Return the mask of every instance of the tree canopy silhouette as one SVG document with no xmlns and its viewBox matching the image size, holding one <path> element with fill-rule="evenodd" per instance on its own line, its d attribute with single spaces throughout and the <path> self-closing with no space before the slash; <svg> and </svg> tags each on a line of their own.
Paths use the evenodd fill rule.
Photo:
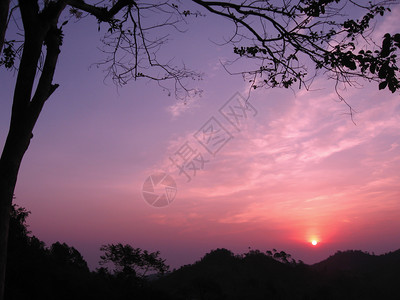
<svg viewBox="0 0 400 300">
<path fill-rule="evenodd" d="M 9 249 L 5 296 L 8 300 L 33 299 L 75 299 L 79 300 L 96 299 L 163 299 L 144 277 L 138 278 L 128 271 L 122 272 L 110 272 L 104 268 L 100 268 L 94 271 L 90 271 L 85 260 L 77 249 L 61 242 L 56 242 L 48 247 L 28 230 L 28 226 L 26 220 L 30 212 L 24 208 L 13 205 L 11 211 Z M 150 253 L 145 250 L 138 250 L 144 266 L 154 266 L 155 262 L 147 256 L 154 255 L 158 257 L 157 253 Z M 125 245 L 121 248 L 128 251 L 123 255 L 126 260 L 132 259 L 132 255 L 129 255 L 129 249 L 134 250 L 130 245 Z M 140 258 L 135 255 L 135 264 L 140 264 Z M 158 259 L 164 267 L 162 260 Z M 138 276 L 142 273 L 138 272 Z"/>
<path fill-rule="evenodd" d="M 6 292 L 6 297 L 11 300 L 30 299 L 155 299 L 326 299 L 399 299 L 400 293 L 398 286 L 398 271 L 400 264 L 400 250 L 380 255 L 371 254 L 358 250 L 339 251 L 321 262 L 309 266 L 299 261 L 289 260 L 290 254 L 275 249 L 264 251 L 249 248 L 248 253 L 236 254 L 225 248 L 213 250 L 206 254 L 198 261 L 166 273 L 162 276 L 147 276 L 142 272 L 156 265 L 155 271 L 165 272 L 166 267 L 158 252 L 151 253 L 145 250 L 122 244 L 109 244 L 102 247 L 104 265 L 113 264 L 114 270 L 103 267 L 90 271 L 78 250 L 63 243 L 57 242 L 48 247 L 28 230 L 27 219 L 29 212 L 24 208 L 13 205 L 10 222 L 10 234 Z"/>
<path fill-rule="evenodd" d="M 149 273 L 156 273 L 163 274 L 168 271 L 169 267 L 165 264 L 165 260 L 159 257 L 160 253 L 159 251 L 153 252 L 148 252 L 147 250 L 143 250 L 139 248 L 134 248 L 128 244 L 124 245 L 120 243 L 116 244 L 110 244 L 104 245 L 100 248 L 104 253 L 101 257 L 100 265 L 104 265 L 110 263 L 114 264 L 114 273 L 133 277 L 135 279 L 144 279 Z"/>
<path fill-rule="evenodd" d="M 3 294 L 10 212 L 15 186 L 20 165 L 32 137 L 32 132 L 45 103 L 59 86 L 53 79 L 63 41 L 63 28 L 68 25 L 68 18 L 92 17 L 96 19 L 102 32 L 104 60 L 98 64 L 105 68 L 116 84 L 123 85 L 130 81 L 145 78 L 156 81 L 161 85 L 168 80 L 174 83 L 173 93 L 181 100 L 192 96 L 199 91 L 187 85 L 187 79 L 198 79 L 202 74 L 183 65 L 177 66 L 173 61 L 161 59 L 159 54 L 167 40 L 168 31 L 182 31 L 181 25 L 189 18 L 209 13 L 231 21 L 235 33 L 225 42 L 231 47 L 236 58 L 224 65 L 228 72 L 243 75 L 251 84 L 252 88 L 267 87 L 282 87 L 287 88 L 296 86 L 308 88 L 313 78 L 322 72 L 337 83 L 355 84 L 358 79 L 377 82 L 379 89 L 388 89 L 395 93 L 400 87 L 396 53 L 400 46 L 400 33 L 386 33 L 382 41 L 372 40 L 373 20 L 389 12 L 394 0 L 384 0 L 363 4 L 350 0 L 284 0 L 278 3 L 274 1 L 207 1 L 195 0 L 182 2 L 169 0 L 149 1 L 120 0 L 91 2 L 82 0 L 0 0 L 0 65 L 17 71 L 9 131 L 0 159 L 0 300 Z M 243 59 L 247 60 L 250 69 L 234 71 L 234 63 Z M 364 16 L 356 20 L 346 16 L 346 12 L 356 8 Z M 16 26 L 9 26 L 12 19 L 17 22 Z M 66 21 L 61 22 L 61 16 L 66 17 Z"/>
</svg>

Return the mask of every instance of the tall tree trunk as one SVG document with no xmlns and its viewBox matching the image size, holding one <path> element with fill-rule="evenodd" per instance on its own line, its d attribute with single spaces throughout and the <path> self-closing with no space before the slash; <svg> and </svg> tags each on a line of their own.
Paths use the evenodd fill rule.
<svg viewBox="0 0 400 300">
<path fill-rule="evenodd" d="M 7 256 L 7 245 L 9 228 L 10 212 L 19 169 L 24 155 L 29 145 L 33 129 L 40 114 L 45 102 L 59 85 L 52 84 L 55 69 L 60 51 L 61 37 L 61 30 L 57 28 L 58 19 L 66 4 L 61 1 L 52 3 L 43 10 L 39 17 L 39 6 L 36 0 L 20 0 L 19 5 L 25 33 L 24 47 L 19 67 L 14 93 L 11 121 L 8 136 L 0 160 L 0 300 L 4 300 L 5 279 Z M 36 89 L 32 94 L 39 59 L 43 44 L 46 44 L 46 56 Z"/>
<path fill-rule="evenodd" d="M 0 55 L 1 53 L 3 48 L 6 30 L 7 28 L 7 23 L 9 10 L 10 0 L 0 0 Z"/>
<path fill-rule="evenodd" d="M 0 160 L 0 299 L 2 300 L 4 296 L 5 278 L 7 255 L 7 246 L 9 227 L 10 211 L 19 168 L 24 154 L 26 151 L 29 145 L 31 134 L 30 130 L 24 126 L 13 130 L 10 129 Z"/>
<path fill-rule="evenodd" d="M 43 41 L 40 37 L 25 39 L 24 47 L 14 92 L 12 113 L 9 131 L 0 160 L 0 300 L 3 300 L 4 295 L 7 254 L 7 246 L 9 226 L 10 212 L 19 169 L 24 154 L 28 148 L 34 124 L 32 118 L 29 107 L 30 105 L 31 93 L 37 65 L 41 50 Z"/>
</svg>

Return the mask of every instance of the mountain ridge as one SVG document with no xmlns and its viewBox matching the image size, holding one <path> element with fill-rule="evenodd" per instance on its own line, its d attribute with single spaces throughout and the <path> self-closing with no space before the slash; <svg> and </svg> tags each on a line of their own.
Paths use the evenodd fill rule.
<svg viewBox="0 0 400 300">
<path fill-rule="evenodd" d="M 270 250 L 264 253 L 254 249 L 242 255 L 235 255 L 229 250 L 223 248 L 213 250 L 198 261 L 191 265 L 184 266 L 157 280 L 154 285 L 174 299 L 400 299 L 400 292 L 397 287 L 400 280 L 400 249 L 381 255 L 374 255 L 358 250 L 339 251 L 321 262 L 310 265 L 291 259 L 289 255 L 284 252 L 275 252 L 271 255 Z"/>
</svg>

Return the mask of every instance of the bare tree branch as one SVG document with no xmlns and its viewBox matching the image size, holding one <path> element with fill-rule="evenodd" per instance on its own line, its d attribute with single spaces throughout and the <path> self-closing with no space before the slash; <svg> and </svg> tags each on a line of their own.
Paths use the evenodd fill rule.
<svg viewBox="0 0 400 300">
<path fill-rule="evenodd" d="M 0 0 L 0 54 L 1 54 L 3 47 L 5 39 L 5 36 L 7 28 L 8 13 L 9 13 L 10 0 Z"/>
<path fill-rule="evenodd" d="M 179 65 L 175 65 L 174 58 L 160 59 L 158 53 L 164 45 L 169 39 L 169 34 L 165 34 L 165 28 L 169 27 L 179 32 L 184 31 L 178 26 L 184 20 L 177 7 L 169 3 L 169 1 L 161 1 L 155 4 L 133 2 L 132 6 L 127 7 L 121 11 L 119 17 L 107 22 L 109 27 L 102 41 L 104 45 L 103 52 L 107 55 L 105 60 L 96 64 L 105 67 L 108 74 L 117 85 L 125 85 L 131 80 L 136 80 L 140 78 L 146 78 L 152 81 L 156 81 L 160 86 L 170 94 L 173 88 L 176 98 L 184 100 L 201 92 L 200 90 L 187 88 L 186 79 L 192 79 L 196 80 L 201 79 L 202 74 L 189 69 L 183 64 Z M 168 85 L 162 82 L 174 81 L 174 87 L 169 89 Z M 153 18 L 151 22 L 147 18 L 150 14 Z"/>
<path fill-rule="evenodd" d="M 247 71 L 230 72 L 234 74 L 241 74 L 251 82 L 256 74 L 259 78 L 252 88 L 265 86 L 272 87 L 278 86 L 288 88 L 296 82 L 301 86 L 308 88 L 308 83 L 320 70 L 338 82 L 348 85 L 354 84 L 357 79 L 380 82 L 380 88 L 388 87 L 392 92 L 400 88 L 398 79 L 399 75 L 395 53 L 399 48 L 400 35 L 388 36 L 384 45 L 378 50 L 355 52 L 364 41 L 364 48 L 373 43 L 366 35 L 373 19 L 377 16 L 381 16 L 390 11 L 389 5 L 398 2 L 390 0 L 360 5 L 353 1 L 349 1 L 342 4 L 335 0 L 319 1 L 306 0 L 298 1 L 285 1 L 278 5 L 270 1 L 243 1 L 239 3 L 223 1 L 212 1 L 192 0 L 212 13 L 231 20 L 235 27 L 235 33 L 226 44 L 233 44 L 235 53 L 253 63 L 255 69 Z M 360 9 L 365 10 L 366 14 L 359 20 L 346 19 L 345 11 L 349 9 L 349 5 L 353 5 Z M 306 65 L 311 66 L 311 62 L 315 67 L 315 73 L 310 77 L 309 71 Z"/>
</svg>

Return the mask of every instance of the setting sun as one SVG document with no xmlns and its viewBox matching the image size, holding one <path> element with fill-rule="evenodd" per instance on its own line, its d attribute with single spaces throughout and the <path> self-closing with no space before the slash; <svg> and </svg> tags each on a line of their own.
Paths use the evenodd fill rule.
<svg viewBox="0 0 400 300">
<path fill-rule="evenodd" d="M 318 244 L 318 241 L 316 240 L 312 240 L 311 243 L 314 247 L 315 246 Z"/>
</svg>

